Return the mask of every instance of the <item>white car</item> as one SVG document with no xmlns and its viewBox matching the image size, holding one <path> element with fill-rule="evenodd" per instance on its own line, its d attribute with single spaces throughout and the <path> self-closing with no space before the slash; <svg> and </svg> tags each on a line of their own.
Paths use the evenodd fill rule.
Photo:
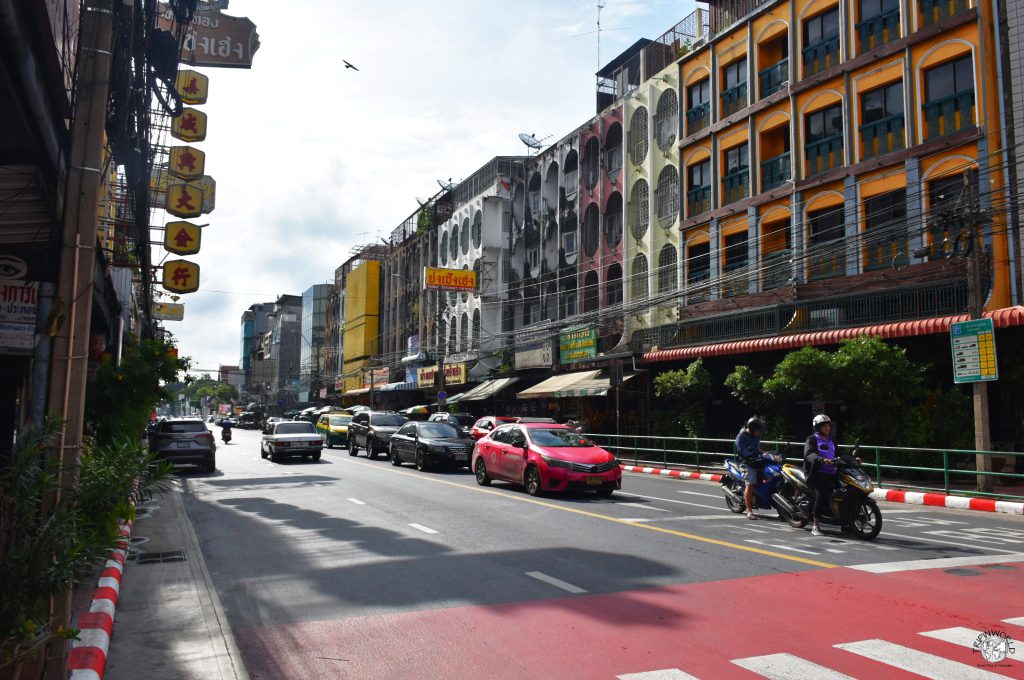
<svg viewBox="0 0 1024 680">
<path fill-rule="evenodd" d="M 264 459 L 268 457 L 277 462 L 285 457 L 294 456 L 300 456 L 309 458 L 314 462 L 320 460 L 323 443 L 323 437 L 317 433 L 313 424 L 305 421 L 281 421 L 271 425 L 268 433 L 262 436 L 261 445 L 261 455 Z"/>
</svg>

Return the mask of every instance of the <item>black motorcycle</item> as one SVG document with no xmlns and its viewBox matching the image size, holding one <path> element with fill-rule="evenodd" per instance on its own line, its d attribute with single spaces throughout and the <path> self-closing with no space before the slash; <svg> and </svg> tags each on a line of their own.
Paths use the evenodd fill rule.
<svg viewBox="0 0 1024 680">
<path fill-rule="evenodd" d="M 874 489 L 870 476 L 851 457 L 845 456 L 834 461 L 838 469 L 837 478 L 840 484 L 833 494 L 830 505 L 830 514 L 820 518 L 822 523 L 841 527 L 859 539 L 868 540 L 874 539 L 882 529 L 882 516 L 877 504 L 870 496 Z M 782 469 L 783 485 L 773 496 L 773 501 L 782 518 L 795 528 L 803 528 L 812 518 L 814 491 L 808 485 L 805 473 L 801 467 L 787 464 Z"/>
<path fill-rule="evenodd" d="M 231 428 L 222 428 L 222 440 L 224 444 L 228 444 L 231 440 L 232 436 Z"/>
</svg>

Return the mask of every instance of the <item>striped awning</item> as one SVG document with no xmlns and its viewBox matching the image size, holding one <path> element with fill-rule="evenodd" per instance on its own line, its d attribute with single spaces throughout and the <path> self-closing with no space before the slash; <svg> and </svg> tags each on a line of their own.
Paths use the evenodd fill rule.
<svg viewBox="0 0 1024 680">
<path fill-rule="evenodd" d="M 394 382 L 383 385 L 377 390 L 383 392 L 396 391 L 403 391 L 419 389 L 417 383 L 413 382 Z"/>
<path fill-rule="evenodd" d="M 460 401 L 477 401 L 486 399 L 492 396 L 501 390 L 511 385 L 520 379 L 514 377 L 512 378 L 503 378 L 488 380 L 477 385 L 468 391 L 458 396 Z"/>
<path fill-rule="evenodd" d="M 551 377 L 517 394 L 517 399 L 544 398 L 555 398 L 559 392 L 570 389 L 574 384 L 595 379 L 603 372 L 599 370 L 593 370 L 559 374 Z"/>
<path fill-rule="evenodd" d="M 575 382 L 570 386 L 564 389 L 556 391 L 553 396 L 558 398 L 579 397 L 606 396 L 610 388 L 610 378 L 607 374 L 603 374 L 591 379 L 586 379 Z M 623 383 L 634 377 L 635 373 L 629 373 L 623 375 Z"/>
</svg>

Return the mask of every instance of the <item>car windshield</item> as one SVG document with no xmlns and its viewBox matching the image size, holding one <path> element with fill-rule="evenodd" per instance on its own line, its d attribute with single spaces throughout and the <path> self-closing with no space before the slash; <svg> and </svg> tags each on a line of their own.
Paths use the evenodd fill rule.
<svg viewBox="0 0 1024 680">
<path fill-rule="evenodd" d="M 452 421 L 460 427 L 470 427 L 474 424 L 474 420 L 471 416 L 465 415 L 454 415 L 453 413 L 450 417 Z"/>
<path fill-rule="evenodd" d="M 528 433 L 534 444 L 541 446 L 556 447 L 589 447 L 593 446 L 588 440 L 575 431 L 568 429 L 550 429 L 531 428 Z"/>
<path fill-rule="evenodd" d="M 351 416 L 331 416 L 330 419 L 330 426 L 340 426 L 349 424 L 351 421 Z"/>
<path fill-rule="evenodd" d="M 171 422 L 164 422 L 163 431 L 169 433 L 183 433 L 202 432 L 207 431 L 205 424 L 198 421 L 187 421 Z"/>
<path fill-rule="evenodd" d="M 300 422 L 288 422 L 277 424 L 275 432 L 277 434 L 315 434 L 314 426 L 310 423 Z"/>
<path fill-rule="evenodd" d="M 421 424 L 419 430 L 420 437 L 441 438 L 457 438 L 459 435 L 457 430 L 450 425 L 444 423 L 431 422 Z"/>
<path fill-rule="evenodd" d="M 400 426 L 406 422 L 405 418 L 397 414 L 373 414 L 370 419 L 370 425 L 381 426 Z"/>
</svg>

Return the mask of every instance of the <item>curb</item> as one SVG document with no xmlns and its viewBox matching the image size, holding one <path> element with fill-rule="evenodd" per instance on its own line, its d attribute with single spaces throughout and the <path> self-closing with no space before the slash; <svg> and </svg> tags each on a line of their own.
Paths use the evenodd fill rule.
<svg viewBox="0 0 1024 680">
<path fill-rule="evenodd" d="M 111 558 L 107 560 L 98 580 L 89 611 L 78 616 L 76 624 L 79 631 L 78 640 L 74 641 L 67 659 L 67 668 L 70 680 L 100 680 L 104 673 L 127 549 L 132 527 L 132 522 L 123 522 Z"/>
<path fill-rule="evenodd" d="M 1024 502 L 1006 501 L 933 493 L 927 493 L 885 489 L 877 489 L 870 495 L 874 500 L 955 509 L 960 509 L 1016 515 L 1024 515 Z M 671 469 L 622 465 L 622 471 L 716 482 L 721 481 L 723 475 L 691 472 Z"/>
</svg>

